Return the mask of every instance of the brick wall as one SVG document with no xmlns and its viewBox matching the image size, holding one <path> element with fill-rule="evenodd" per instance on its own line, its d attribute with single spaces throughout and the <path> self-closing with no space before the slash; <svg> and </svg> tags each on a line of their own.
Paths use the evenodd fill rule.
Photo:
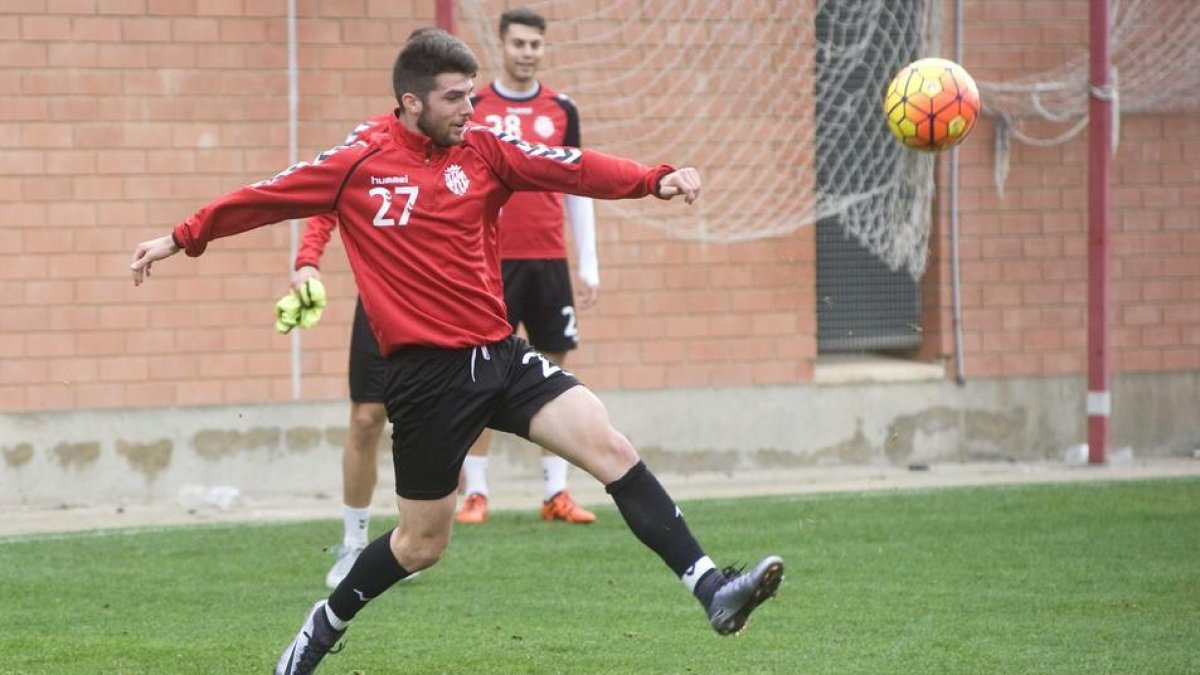
<svg viewBox="0 0 1200 675">
<path fill-rule="evenodd" d="M 0 79 L 9 94 L 0 109 L 0 317 L 0 409 L 12 411 L 285 401 L 291 396 L 290 340 L 271 331 L 273 301 L 286 289 L 289 232 L 286 223 L 219 242 L 198 260 L 174 258 L 158 266 L 152 282 L 135 291 L 126 269 L 134 243 L 161 234 L 214 195 L 274 173 L 288 163 L 285 3 L 269 0 L 29 0 L 0 4 Z M 808 382 L 816 355 L 812 227 L 783 238 L 735 244 L 685 242 L 602 211 L 599 238 L 604 286 L 600 305 L 580 315 L 584 342 L 567 365 L 594 387 L 634 389 Z M 962 151 L 962 240 L 967 370 L 975 378 L 1083 372 L 1086 275 L 1085 146 L 1082 138 L 1054 148 L 1014 147 L 1005 196 L 998 195 L 992 180 L 991 125 L 985 120 Z M 1114 177 L 1114 365 L 1121 370 L 1196 370 L 1200 363 L 1200 121 L 1181 115 L 1126 117 Z M 298 1 L 300 158 L 308 158 L 339 140 L 358 120 L 391 107 L 388 71 L 397 47 L 412 29 L 433 22 L 433 0 Z M 1087 23 L 1079 2 L 967 0 L 967 64 L 979 79 L 995 79 L 1055 61 L 1083 44 Z M 333 301 L 320 328 L 302 333 L 305 400 L 335 400 L 345 396 L 346 351 L 354 290 L 339 243 L 332 244 L 323 269 Z M 925 358 L 950 355 L 948 231 L 943 213 L 925 286 Z"/>
</svg>

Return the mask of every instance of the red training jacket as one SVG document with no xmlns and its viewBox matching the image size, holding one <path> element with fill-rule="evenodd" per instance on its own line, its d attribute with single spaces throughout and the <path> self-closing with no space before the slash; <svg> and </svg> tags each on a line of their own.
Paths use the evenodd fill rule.
<svg viewBox="0 0 1200 675">
<path fill-rule="evenodd" d="M 234 191 L 208 204 L 175 228 L 172 236 L 190 257 L 201 255 L 210 241 L 272 223 L 333 212 L 339 217 L 349 262 L 372 329 L 385 356 L 411 344 L 449 348 L 484 345 L 510 335 L 502 289 L 489 269 L 494 262 L 498 210 L 515 190 L 567 192 L 605 199 L 636 198 L 657 192 L 658 181 L 675 168 L 664 164 L 650 169 L 634 161 L 590 151 L 532 144 L 482 127 L 468 127 L 461 144 L 439 148 L 427 136 L 407 130 L 397 119 L 390 119 L 386 132 L 324 152 L 310 163 L 300 163 L 269 179 Z"/>
</svg>

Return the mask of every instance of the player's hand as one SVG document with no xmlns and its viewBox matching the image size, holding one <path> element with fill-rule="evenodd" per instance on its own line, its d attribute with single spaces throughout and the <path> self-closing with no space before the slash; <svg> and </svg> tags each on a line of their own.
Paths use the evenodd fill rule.
<svg viewBox="0 0 1200 675">
<path fill-rule="evenodd" d="M 292 272 L 291 279 L 291 287 L 298 292 L 307 280 L 313 278 L 320 280 L 321 276 L 318 268 L 310 265 L 305 265 Z"/>
<path fill-rule="evenodd" d="M 576 289 L 577 306 L 582 309 L 590 307 L 597 302 L 599 294 L 599 287 L 594 285 L 589 284 L 585 281 L 581 280 Z"/>
<path fill-rule="evenodd" d="M 686 167 L 666 175 L 660 180 L 658 197 L 665 199 L 670 199 L 679 195 L 683 195 L 685 203 L 691 204 L 698 198 L 701 185 L 699 173 L 695 168 Z"/>
<path fill-rule="evenodd" d="M 158 260 L 164 259 L 178 252 L 181 248 L 177 247 L 171 234 L 139 243 L 135 248 L 131 265 L 134 285 L 139 286 L 150 276 L 152 263 Z"/>
</svg>

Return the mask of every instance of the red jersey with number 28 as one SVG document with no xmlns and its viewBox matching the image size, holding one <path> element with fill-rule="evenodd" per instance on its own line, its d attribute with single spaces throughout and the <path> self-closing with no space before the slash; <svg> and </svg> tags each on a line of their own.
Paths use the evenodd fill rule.
<svg viewBox="0 0 1200 675">
<path fill-rule="evenodd" d="M 350 265 L 372 329 L 385 356 L 410 344 L 452 348 L 482 345 L 501 340 L 511 334 L 501 288 L 489 268 L 499 210 L 514 191 L 556 191 L 607 199 L 634 198 L 656 193 L 660 179 L 675 169 L 665 164 L 650 169 L 634 161 L 587 150 L 547 147 L 480 127 L 468 127 L 460 144 L 442 148 L 391 118 L 385 131 L 321 154 L 313 162 L 296 164 L 273 178 L 234 191 L 206 205 L 174 229 L 173 236 L 190 257 L 202 254 L 210 241 L 272 223 L 327 213 L 337 213 Z"/>
<path fill-rule="evenodd" d="M 472 121 L 530 142 L 552 146 L 579 147 L 581 143 L 577 110 L 571 99 L 540 84 L 531 96 L 519 98 L 506 97 L 498 91 L 492 83 L 474 96 L 472 102 L 475 108 Z M 567 257 L 564 235 L 564 215 L 562 194 L 550 192 L 527 192 L 513 195 L 500 213 L 499 246 L 501 259 L 559 259 Z"/>
</svg>

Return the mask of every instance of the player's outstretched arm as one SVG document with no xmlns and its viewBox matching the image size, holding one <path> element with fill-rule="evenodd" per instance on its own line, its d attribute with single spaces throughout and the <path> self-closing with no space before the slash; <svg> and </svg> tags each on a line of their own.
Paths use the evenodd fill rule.
<svg viewBox="0 0 1200 675">
<path fill-rule="evenodd" d="M 151 267 L 153 262 L 164 259 L 178 253 L 181 249 L 176 244 L 172 235 L 167 235 L 142 242 L 135 247 L 131 267 L 134 285 L 139 287 L 143 281 L 151 275 Z"/>
<path fill-rule="evenodd" d="M 666 175 L 660 180 L 658 196 L 664 199 L 670 199 L 679 195 L 683 195 L 685 203 L 691 204 L 699 197 L 701 182 L 698 171 L 691 167 L 685 167 Z"/>
</svg>

